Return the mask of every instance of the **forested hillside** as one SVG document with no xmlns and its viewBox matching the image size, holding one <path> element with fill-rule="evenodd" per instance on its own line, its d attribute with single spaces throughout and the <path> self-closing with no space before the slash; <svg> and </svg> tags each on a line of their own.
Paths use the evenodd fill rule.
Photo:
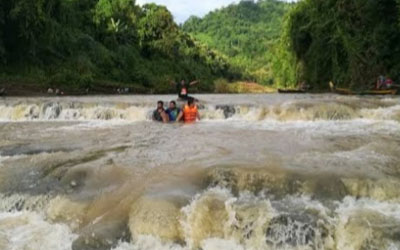
<svg viewBox="0 0 400 250">
<path fill-rule="evenodd" d="M 198 40 L 227 55 L 229 62 L 240 69 L 248 80 L 252 80 L 266 84 L 271 84 L 275 81 L 271 68 L 271 64 L 273 57 L 273 51 L 277 40 L 280 36 L 283 18 L 293 4 L 275 0 L 261 0 L 257 2 L 251 1 L 243 1 L 238 4 L 233 4 L 227 7 L 211 12 L 203 18 L 191 17 L 183 26 L 183 30 L 189 33 Z"/>
<path fill-rule="evenodd" d="M 394 79 L 398 84 L 400 77 L 400 1 L 392 0 L 303 0 L 298 3 L 289 14 L 281 39 L 279 51 L 274 69 L 278 80 L 285 83 L 284 79 L 294 79 L 298 82 L 305 80 L 315 88 L 324 89 L 329 81 L 333 81 L 339 85 L 359 89 L 371 88 L 379 75 L 385 75 Z"/>
<path fill-rule="evenodd" d="M 171 91 L 170 81 L 185 78 L 189 80 L 198 78 L 203 80 L 199 90 L 208 91 L 213 90 L 213 81 L 217 78 L 234 78 L 240 75 L 232 71 L 227 60 L 216 52 L 196 42 L 176 25 L 171 14 L 165 7 L 149 4 L 140 7 L 131 0 L 8 0 L 0 2 L 0 80 L 14 82 L 28 81 L 45 86 L 63 86 L 73 89 L 91 88 L 103 85 L 110 86 L 128 86 L 139 92 L 164 92 Z"/>
<path fill-rule="evenodd" d="M 165 93 L 174 91 L 171 81 L 183 78 L 187 80 L 202 79 L 202 84 L 198 85 L 199 91 L 209 92 L 215 89 L 214 82 L 223 83 L 235 80 L 245 80 L 276 86 L 295 87 L 300 82 L 305 81 L 315 89 L 327 89 L 329 80 L 340 86 L 362 89 L 371 88 L 379 75 L 391 76 L 398 84 L 400 76 L 400 0 L 303 0 L 292 3 L 274 0 L 245 1 L 211 12 L 203 18 L 193 17 L 179 27 L 166 7 L 150 4 L 139 6 L 133 0 L 8 0 L 0 2 L 0 91 L 3 83 L 12 84 L 31 83 L 41 89 L 62 87 L 70 90 L 101 89 L 107 90 L 122 87 L 128 87 L 137 93 Z M 227 89 L 225 85 L 217 84 L 220 91 Z"/>
</svg>

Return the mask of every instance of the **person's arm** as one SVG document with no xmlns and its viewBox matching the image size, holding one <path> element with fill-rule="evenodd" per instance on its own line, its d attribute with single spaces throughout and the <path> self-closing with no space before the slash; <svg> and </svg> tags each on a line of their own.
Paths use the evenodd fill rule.
<svg viewBox="0 0 400 250">
<path fill-rule="evenodd" d="M 199 112 L 197 110 L 197 115 L 196 115 L 198 120 L 200 121 L 201 120 Z"/>
<path fill-rule="evenodd" d="M 199 83 L 201 81 L 197 80 L 196 80 L 191 82 L 190 81 L 189 85 L 192 86 Z"/>
<path fill-rule="evenodd" d="M 182 109 L 179 113 L 177 118 L 176 121 L 179 122 L 183 119 L 183 112 Z"/>
<path fill-rule="evenodd" d="M 168 114 L 164 111 L 160 113 L 161 116 L 163 120 L 163 123 L 168 123 L 169 122 L 169 118 Z"/>
</svg>

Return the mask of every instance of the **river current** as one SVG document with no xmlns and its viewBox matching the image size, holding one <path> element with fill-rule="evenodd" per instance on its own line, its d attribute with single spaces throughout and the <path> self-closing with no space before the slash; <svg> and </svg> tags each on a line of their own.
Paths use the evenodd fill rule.
<svg viewBox="0 0 400 250">
<path fill-rule="evenodd" d="M 171 101 L 175 96 L 148 96 L 8 98 L 0 99 L 0 250 L 84 250 L 97 249 L 128 250 L 187 250 L 330 249 L 335 250 L 400 249 L 400 99 L 396 97 L 361 97 L 329 95 L 199 95 L 201 121 L 192 125 L 153 123 L 150 116 L 157 100 Z"/>
</svg>

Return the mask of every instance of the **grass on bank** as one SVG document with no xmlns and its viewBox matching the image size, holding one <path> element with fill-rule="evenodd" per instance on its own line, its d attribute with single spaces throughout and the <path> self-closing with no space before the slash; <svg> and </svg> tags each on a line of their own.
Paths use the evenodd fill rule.
<svg viewBox="0 0 400 250">
<path fill-rule="evenodd" d="M 254 94 L 259 93 L 259 94 L 264 93 L 275 93 L 276 89 L 271 87 L 258 84 L 253 82 L 249 82 L 241 81 L 230 83 L 227 80 L 223 79 L 219 79 L 214 82 L 215 93 L 233 93 L 237 94 L 254 93 Z"/>
</svg>

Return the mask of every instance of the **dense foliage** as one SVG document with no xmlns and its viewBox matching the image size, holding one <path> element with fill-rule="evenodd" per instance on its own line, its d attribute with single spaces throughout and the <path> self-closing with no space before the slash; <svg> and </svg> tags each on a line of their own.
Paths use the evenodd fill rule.
<svg viewBox="0 0 400 250">
<path fill-rule="evenodd" d="M 327 88 L 328 81 L 332 81 L 342 86 L 349 86 L 353 88 L 371 88 L 379 75 L 385 75 L 400 81 L 400 28 L 399 24 L 400 16 L 400 1 L 396 0 L 303 0 L 298 3 L 289 14 L 282 37 L 279 54 L 281 59 L 276 61 L 275 73 L 280 76 L 290 76 L 299 82 L 304 80 L 316 88 Z"/>
<path fill-rule="evenodd" d="M 222 77 L 230 79 L 239 76 L 230 67 L 225 58 L 217 53 L 199 44 L 177 26 L 170 13 L 165 7 L 149 4 L 140 7 L 132 0 L 8 0 L 0 2 L 0 77 L 21 76 L 52 86 L 62 85 L 71 87 L 84 88 L 96 85 L 118 83 L 123 82 L 139 91 L 154 90 L 158 92 L 166 92 L 171 90 L 170 81 L 182 78 L 190 80 L 198 78 L 203 80 L 199 90 L 210 91 L 213 87 L 213 80 Z"/>
<path fill-rule="evenodd" d="M 175 89 L 169 82 L 182 78 L 187 80 L 202 79 L 199 91 L 213 91 L 215 81 L 219 92 L 226 88 L 226 81 L 217 79 L 239 79 L 278 86 L 293 87 L 304 81 L 316 89 L 326 89 L 330 80 L 341 86 L 356 88 L 371 88 L 379 75 L 385 75 L 400 82 L 400 0 L 302 0 L 295 3 L 289 3 L 276 0 L 243 1 L 212 12 L 203 18 L 191 17 L 181 28 L 174 22 L 171 14 L 165 7 L 152 4 L 137 6 L 134 0 L 9 0 L 0 2 L 0 81 L 17 78 L 54 87 L 61 86 L 77 89 L 105 86 L 114 88 L 120 86 L 130 87 L 137 92 L 169 92 Z"/>
<path fill-rule="evenodd" d="M 275 0 L 260 0 L 256 2 L 247 0 L 212 12 L 201 19 L 197 17 L 192 17 L 183 25 L 183 29 L 202 42 L 207 44 L 212 48 L 216 49 L 227 55 L 231 64 L 239 68 L 244 74 L 247 79 L 266 84 L 273 82 L 274 78 L 271 71 L 271 63 L 273 59 L 274 44 L 280 36 L 283 16 L 291 8 L 292 4 Z"/>
</svg>

